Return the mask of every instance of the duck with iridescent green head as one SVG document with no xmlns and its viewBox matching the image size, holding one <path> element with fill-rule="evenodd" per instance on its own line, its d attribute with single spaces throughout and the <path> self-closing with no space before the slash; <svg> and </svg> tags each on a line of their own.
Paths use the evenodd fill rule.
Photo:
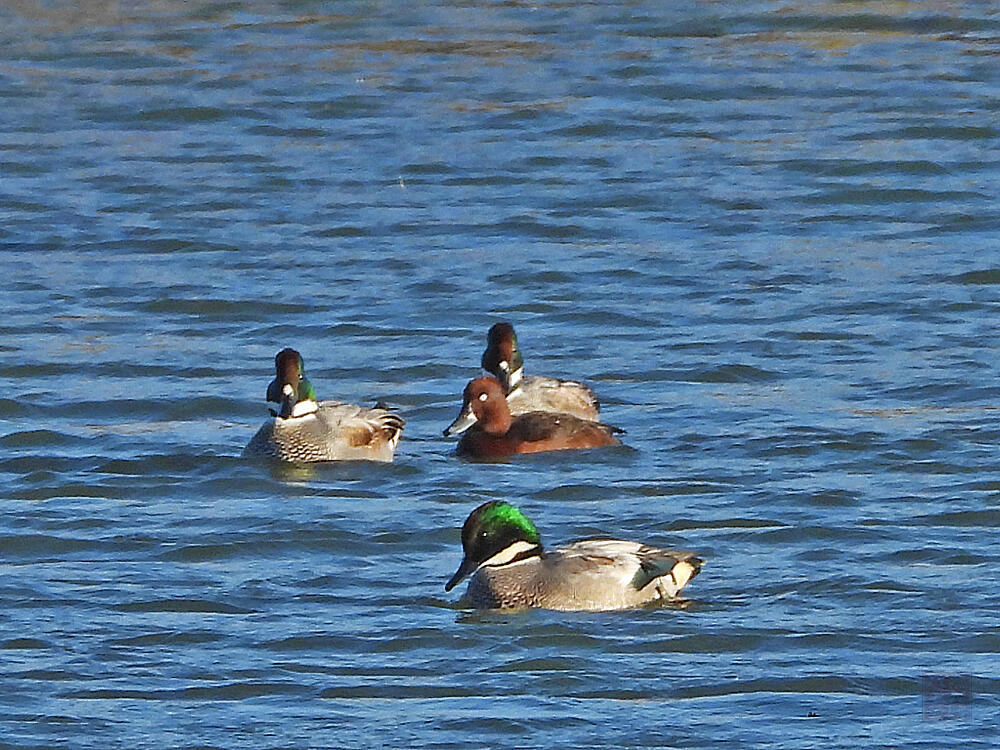
<svg viewBox="0 0 1000 750">
<path fill-rule="evenodd" d="M 378 404 L 372 408 L 332 401 L 317 401 L 313 386 L 305 376 L 303 359 L 295 349 L 285 348 L 275 356 L 276 375 L 267 388 L 267 401 L 279 404 L 278 410 L 271 410 L 272 418 L 261 427 L 245 448 L 243 455 L 249 457 L 263 456 L 291 462 L 306 462 L 352 460 L 392 461 L 405 422 L 400 416 Z"/>
<path fill-rule="evenodd" d="M 513 326 L 508 322 L 502 321 L 495 324 L 489 329 L 486 348 L 481 359 L 481 367 L 500 381 L 503 386 L 511 413 L 515 415 L 536 411 L 570 414 L 589 421 L 599 421 L 599 401 L 591 388 L 579 382 L 542 376 L 525 376 L 523 358 Z"/>
<path fill-rule="evenodd" d="M 458 570 L 444 587 L 448 592 L 467 576 L 472 576 L 463 602 L 478 608 L 518 608 L 531 607 L 568 611 L 594 611 L 617 610 L 676 600 L 680 592 L 700 571 L 703 561 L 690 552 L 662 549 L 635 542 L 604 538 L 583 540 L 552 550 L 545 550 L 535 525 L 517 508 L 503 501 L 490 501 L 477 507 L 465 521 L 462 531 L 464 558 Z"/>
</svg>

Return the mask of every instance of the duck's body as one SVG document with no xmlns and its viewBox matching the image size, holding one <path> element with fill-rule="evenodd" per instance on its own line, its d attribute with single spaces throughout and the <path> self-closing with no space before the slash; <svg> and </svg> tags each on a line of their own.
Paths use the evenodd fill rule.
<svg viewBox="0 0 1000 750">
<path fill-rule="evenodd" d="M 578 541 L 558 549 L 544 551 L 536 529 L 516 508 L 500 501 L 491 501 L 474 510 L 463 527 L 462 537 L 465 557 L 458 571 L 445 587 L 448 591 L 467 575 L 472 575 L 464 601 L 476 608 L 509 608 L 532 607 L 568 611 L 575 610 L 594 611 L 626 609 L 674 599 L 701 568 L 702 561 L 690 552 L 660 549 L 635 542 L 611 539 L 597 539 Z"/>
<path fill-rule="evenodd" d="M 488 344 L 481 360 L 482 367 L 502 383 L 511 413 L 515 415 L 536 411 L 546 411 L 573 415 L 588 421 L 597 421 L 599 417 L 599 402 L 593 391 L 581 382 L 538 376 L 523 376 L 523 359 L 514 330 L 510 323 L 502 322 L 493 325 L 488 333 Z"/>
<path fill-rule="evenodd" d="M 316 411 L 299 416 L 274 417 L 263 425 L 254 436 L 244 450 L 244 456 L 264 456 L 292 462 L 305 462 L 351 460 L 367 460 L 391 462 L 404 424 L 402 418 L 390 411 L 379 407 L 371 408 L 331 401 L 318 402 Z"/>
<path fill-rule="evenodd" d="M 244 456 L 264 456 L 292 462 L 355 460 L 391 461 L 405 422 L 401 417 L 380 405 L 371 408 L 334 401 L 316 402 L 314 389 L 304 375 L 302 358 L 294 349 L 283 349 L 276 357 L 276 378 L 268 385 L 267 400 L 280 403 L 280 412 L 271 411 L 273 418 L 265 423 L 252 438 L 244 450 Z"/>
<path fill-rule="evenodd" d="M 497 458 L 520 454 L 620 445 L 620 440 L 613 435 L 614 428 L 600 423 L 584 420 L 572 415 L 536 411 L 525 414 L 513 415 L 509 429 L 501 433 L 490 432 L 487 428 L 479 424 L 473 426 L 462 435 L 456 450 L 458 455 L 479 458 Z"/>
<path fill-rule="evenodd" d="M 445 431 L 446 436 L 464 432 L 457 449 L 459 455 L 481 458 L 498 458 L 523 453 L 600 447 L 621 444 L 614 434 L 615 428 L 568 414 L 537 411 L 512 416 L 501 384 L 495 378 L 481 377 L 470 382 L 463 393 L 463 407 L 459 416 Z"/>
</svg>

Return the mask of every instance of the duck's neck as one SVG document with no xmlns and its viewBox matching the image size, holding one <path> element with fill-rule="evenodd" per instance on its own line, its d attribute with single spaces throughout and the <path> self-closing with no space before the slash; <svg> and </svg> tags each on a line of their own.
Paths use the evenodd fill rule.
<svg viewBox="0 0 1000 750">
<path fill-rule="evenodd" d="M 506 434 L 510 430 L 513 419 L 505 401 L 501 399 L 497 399 L 497 401 L 490 404 L 485 413 L 478 416 L 478 420 L 482 430 L 488 434 L 497 436 Z"/>
<path fill-rule="evenodd" d="M 507 565 L 527 559 L 531 557 L 540 557 L 544 554 L 541 544 L 534 544 L 524 540 L 519 540 L 511 544 L 482 563 L 481 566 L 497 567 Z"/>
</svg>

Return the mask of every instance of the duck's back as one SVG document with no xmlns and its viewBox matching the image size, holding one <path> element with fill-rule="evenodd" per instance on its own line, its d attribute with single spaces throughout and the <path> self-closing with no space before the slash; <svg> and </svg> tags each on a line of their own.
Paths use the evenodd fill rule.
<svg viewBox="0 0 1000 750">
<path fill-rule="evenodd" d="M 536 411 L 542 411 L 572 414 L 583 419 L 594 421 L 599 420 L 599 403 L 597 397 L 590 388 L 579 382 L 540 376 L 525 376 L 508 397 L 508 405 L 512 414 L 516 415 Z"/>
<path fill-rule="evenodd" d="M 558 583 L 545 591 L 546 607 L 554 609 L 618 609 L 636 607 L 656 601 L 673 599 L 700 569 L 702 561 L 687 551 L 665 550 L 636 542 L 608 539 L 595 539 L 576 542 L 553 552 L 546 559 L 553 572 L 549 579 Z"/>
<path fill-rule="evenodd" d="M 308 462 L 346 460 L 360 460 L 391 461 L 405 421 L 391 411 L 380 407 L 370 408 L 333 401 L 323 401 L 315 413 L 285 419 L 275 416 L 261 427 L 244 450 L 244 456 L 265 456 L 292 462 Z"/>
<path fill-rule="evenodd" d="M 616 428 L 597 422 L 581 418 L 571 414 L 540 411 L 535 411 L 515 416 L 507 435 L 519 445 L 519 452 L 601 447 L 620 443 L 614 434 Z"/>
</svg>

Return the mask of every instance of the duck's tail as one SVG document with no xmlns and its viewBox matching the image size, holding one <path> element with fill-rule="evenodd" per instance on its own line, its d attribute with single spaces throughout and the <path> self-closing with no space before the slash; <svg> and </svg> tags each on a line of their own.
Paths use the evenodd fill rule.
<svg viewBox="0 0 1000 750">
<path fill-rule="evenodd" d="M 700 571 L 704 561 L 693 555 L 690 556 L 676 562 L 670 571 L 668 578 L 672 580 L 675 586 L 675 592 L 669 596 L 676 596 Z"/>
<path fill-rule="evenodd" d="M 633 580 L 633 586 L 640 590 L 652 582 L 664 598 L 674 598 L 700 571 L 704 561 L 692 553 L 688 552 L 647 548 L 648 552 L 641 555 L 640 568 Z"/>
<path fill-rule="evenodd" d="M 385 435 L 387 440 L 394 450 L 401 436 L 405 421 L 401 416 L 389 410 L 386 404 L 379 400 L 375 405 L 375 409 L 379 410 L 380 413 L 377 419 L 379 428 Z"/>
</svg>

